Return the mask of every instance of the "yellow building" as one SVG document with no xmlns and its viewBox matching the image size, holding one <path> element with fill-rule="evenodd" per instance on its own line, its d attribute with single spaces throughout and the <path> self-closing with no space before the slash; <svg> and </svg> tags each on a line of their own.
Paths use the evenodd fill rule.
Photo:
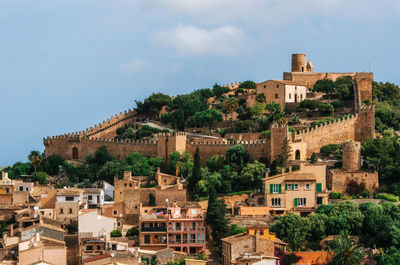
<svg viewBox="0 0 400 265">
<path fill-rule="evenodd" d="M 270 214 L 282 214 L 286 211 L 292 211 L 303 216 L 313 213 L 318 205 L 327 204 L 328 200 L 328 191 L 326 185 L 326 165 L 322 164 L 306 164 L 302 163 L 297 171 L 292 171 L 263 179 L 265 186 L 265 202 L 266 206 L 271 208 Z"/>
</svg>

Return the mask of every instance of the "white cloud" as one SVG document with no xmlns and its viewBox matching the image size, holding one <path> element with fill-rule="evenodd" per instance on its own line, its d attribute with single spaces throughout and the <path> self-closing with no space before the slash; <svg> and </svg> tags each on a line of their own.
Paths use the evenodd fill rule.
<svg viewBox="0 0 400 265">
<path fill-rule="evenodd" d="M 138 72 L 148 67 L 149 63 L 148 61 L 140 59 L 134 59 L 132 60 L 122 64 L 119 69 L 123 72 L 127 73 L 131 73 Z"/>
<path fill-rule="evenodd" d="M 174 48 L 179 55 L 188 56 L 217 55 L 233 55 L 239 52 L 244 46 L 246 38 L 245 37 L 245 33 L 239 28 L 232 26 L 224 26 L 211 29 L 210 30 L 202 29 L 192 25 L 184 25 L 180 24 L 175 28 L 174 28 L 159 32 L 155 36 L 156 42 L 169 47 Z"/>
</svg>

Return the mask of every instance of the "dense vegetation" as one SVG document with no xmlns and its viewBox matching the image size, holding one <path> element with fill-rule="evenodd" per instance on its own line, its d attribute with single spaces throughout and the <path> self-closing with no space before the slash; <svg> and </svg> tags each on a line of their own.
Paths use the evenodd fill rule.
<svg viewBox="0 0 400 265">
<path fill-rule="evenodd" d="M 320 241 L 330 235 L 340 235 L 336 241 L 335 240 L 327 247 L 335 252 L 333 264 L 348 264 L 346 263 L 337 263 L 336 259 L 339 259 L 344 250 L 357 249 L 356 257 L 361 258 L 368 254 L 362 251 L 369 248 L 381 248 L 384 250 L 378 258 L 381 264 L 391 264 L 386 260 L 399 259 L 399 252 L 393 250 L 400 248 L 400 206 L 389 202 L 383 202 L 379 204 L 369 202 L 358 205 L 350 201 L 344 201 L 338 203 L 320 206 L 315 213 L 305 218 L 299 216 L 292 213 L 282 217 L 271 227 L 271 231 L 275 232 L 279 238 L 288 243 L 291 250 L 314 249 L 321 249 Z M 356 236 L 359 238 L 356 243 L 348 241 L 349 235 Z"/>
</svg>

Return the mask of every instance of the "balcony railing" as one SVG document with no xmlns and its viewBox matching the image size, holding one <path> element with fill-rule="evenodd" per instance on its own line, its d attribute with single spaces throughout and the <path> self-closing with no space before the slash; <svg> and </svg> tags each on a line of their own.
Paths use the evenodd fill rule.
<svg viewBox="0 0 400 265">
<path fill-rule="evenodd" d="M 180 228 L 174 227 L 176 228 L 172 227 L 168 227 L 168 231 L 176 231 L 180 232 L 179 231 L 183 232 L 192 231 L 205 231 L 205 227 L 178 227 Z"/>
<path fill-rule="evenodd" d="M 143 232 L 164 232 L 166 231 L 166 227 L 142 227 L 141 230 Z"/>
<path fill-rule="evenodd" d="M 168 243 L 171 244 L 188 244 L 186 243 L 193 244 L 203 244 L 206 242 L 203 240 L 197 240 L 197 241 L 194 239 L 190 239 L 188 240 L 184 239 L 182 240 L 169 240 Z"/>
</svg>

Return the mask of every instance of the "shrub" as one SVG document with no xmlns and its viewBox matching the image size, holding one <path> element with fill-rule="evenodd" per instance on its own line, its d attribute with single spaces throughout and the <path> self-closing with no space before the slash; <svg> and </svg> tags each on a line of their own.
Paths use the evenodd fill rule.
<svg viewBox="0 0 400 265">
<path fill-rule="evenodd" d="M 110 236 L 113 237 L 122 237 L 122 233 L 118 230 L 113 230 L 110 232 Z"/>
<path fill-rule="evenodd" d="M 312 153 L 311 157 L 310 158 L 310 162 L 313 164 L 315 164 L 317 160 L 317 156 L 316 153 Z"/>
<path fill-rule="evenodd" d="M 330 115 L 334 112 L 334 108 L 331 104 L 327 103 L 323 103 L 318 106 L 318 111 L 322 112 L 321 113 L 321 114 L 326 115 Z"/>
<path fill-rule="evenodd" d="M 386 193 L 378 193 L 380 194 L 376 194 L 375 198 L 378 199 L 382 199 L 392 202 L 398 202 L 399 200 L 398 196 L 392 194 Z"/>
<path fill-rule="evenodd" d="M 344 200 L 349 200 L 353 198 L 349 196 L 348 196 L 342 196 L 343 201 Z"/>
<path fill-rule="evenodd" d="M 129 237 L 133 236 L 137 236 L 139 235 L 139 231 L 137 227 L 133 227 L 127 231 L 126 236 Z"/>
<path fill-rule="evenodd" d="M 289 121 L 289 125 L 293 125 L 301 123 L 300 122 L 300 120 L 297 115 L 293 115 L 290 119 Z"/>
<path fill-rule="evenodd" d="M 267 131 L 263 131 L 261 134 L 262 137 L 270 137 L 271 133 L 271 131 L 269 130 L 265 130 Z"/>
<path fill-rule="evenodd" d="M 338 192 L 331 192 L 329 196 L 330 199 L 341 199 L 342 197 L 342 193 Z"/>
<path fill-rule="evenodd" d="M 316 110 L 319 106 L 319 102 L 315 100 L 306 99 L 302 101 L 299 105 L 299 107 L 303 109 L 307 109 L 311 111 Z"/>
<path fill-rule="evenodd" d="M 362 197 L 365 198 L 369 198 L 370 196 L 370 192 L 368 190 L 364 190 L 362 193 Z"/>
<path fill-rule="evenodd" d="M 335 110 L 341 107 L 342 105 L 343 104 L 339 101 L 335 100 L 336 101 L 332 101 L 330 104 L 334 107 Z"/>
</svg>

